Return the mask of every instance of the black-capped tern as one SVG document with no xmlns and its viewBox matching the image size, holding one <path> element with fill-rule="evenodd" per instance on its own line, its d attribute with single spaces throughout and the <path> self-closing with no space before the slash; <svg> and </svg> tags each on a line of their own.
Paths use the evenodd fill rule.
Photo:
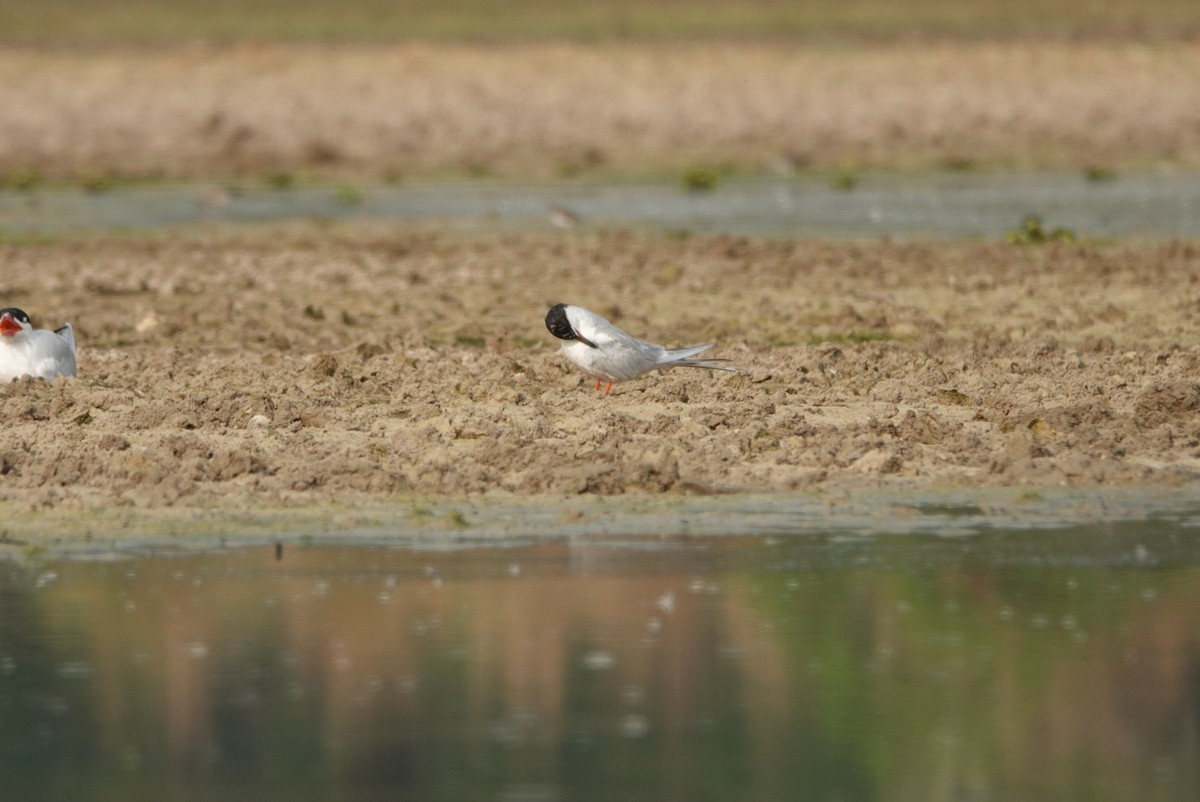
<svg viewBox="0 0 1200 802">
<path fill-rule="evenodd" d="M 24 376 L 29 376 L 49 380 L 59 376 L 76 376 L 76 346 L 72 328 L 69 323 L 56 330 L 35 330 L 27 313 L 20 309 L 11 307 L 0 309 L 0 381 L 5 382 Z"/>
<path fill-rule="evenodd" d="M 652 370 L 680 366 L 730 371 L 738 370 L 721 359 L 692 359 L 696 355 L 712 347 L 711 343 L 676 349 L 668 349 L 660 345 L 644 342 L 628 334 L 603 317 L 581 307 L 559 303 L 551 308 L 545 318 L 547 329 L 562 342 L 562 350 L 566 358 L 596 380 L 595 390 L 599 390 L 603 382 L 607 382 L 605 396 L 611 391 L 613 383 L 634 379 Z"/>
</svg>

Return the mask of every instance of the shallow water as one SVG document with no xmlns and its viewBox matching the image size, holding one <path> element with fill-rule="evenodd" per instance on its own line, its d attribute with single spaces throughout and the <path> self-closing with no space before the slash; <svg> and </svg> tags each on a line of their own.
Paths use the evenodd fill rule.
<svg viewBox="0 0 1200 802">
<path fill-rule="evenodd" d="M 244 223 L 298 219 L 339 220 L 398 220 L 484 232 L 541 230 L 554 227 L 552 208 L 563 206 L 581 218 L 577 228 L 629 228 L 666 232 L 758 234 L 780 236 L 873 237 L 882 236 L 999 237 L 1018 227 L 1025 215 L 1038 215 L 1048 230 L 1064 228 L 1084 237 L 1135 236 L 1162 238 L 1200 236 L 1200 175 L 1144 173 L 1124 174 L 1112 180 L 1090 181 L 1078 174 L 1035 173 L 1021 174 L 948 173 L 944 174 L 862 176 L 852 189 L 839 189 L 826 180 L 807 178 L 728 181 L 707 192 L 685 192 L 678 184 L 612 183 L 385 185 L 354 187 L 313 186 L 279 190 L 209 186 L 158 186 L 91 192 L 78 190 L 0 191 L 0 236 L 32 236 L 74 231 L 136 230 L 195 223 Z"/>
<path fill-rule="evenodd" d="M 561 537 L 504 546 L 434 544 L 397 548 L 289 543 L 186 555 L 91 554 L 89 560 L 0 561 L 0 786 L 15 799 L 593 799 L 796 799 L 868 800 L 1194 800 L 1200 790 L 1200 533 L 1193 518 L 1153 518 L 1042 530 L 990 529 L 967 535 L 806 533 L 732 537 Z"/>
</svg>

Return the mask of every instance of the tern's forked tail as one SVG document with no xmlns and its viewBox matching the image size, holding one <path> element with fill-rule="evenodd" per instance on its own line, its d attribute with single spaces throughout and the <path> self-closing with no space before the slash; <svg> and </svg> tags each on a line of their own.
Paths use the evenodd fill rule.
<svg viewBox="0 0 1200 802">
<path fill-rule="evenodd" d="M 720 358 L 709 358 L 693 359 L 692 357 L 712 347 L 713 343 L 709 343 L 691 347 L 678 349 L 665 349 L 657 361 L 658 367 L 667 367 L 682 366 L 702 368 L 712 370 L 721 370 L 735 372 L 739 370 L 737 367 L 727 364 L 728 360 Z"/>
</svg>

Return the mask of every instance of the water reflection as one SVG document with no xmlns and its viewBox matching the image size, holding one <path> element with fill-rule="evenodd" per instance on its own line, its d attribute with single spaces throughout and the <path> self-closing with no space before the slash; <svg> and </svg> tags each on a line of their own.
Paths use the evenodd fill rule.
<svg viewBox="0 0 1200 802">
<path fill-rule="evenodd" d="M 962 540 L 890 538 L 857 541 L 815 537 L 552 542 L 530 547 L 434 551 L 287 547 L 279 560 L 273 548 L 111 562 L 0 563 L 0 783 L 6 799 L 262 799 L 572 799 L 986 799 L 1193 800 L 1200 785 L 1200 560 L 1192 530 L 1177 526 L 1169 533 L 1118 530 L 984 535 Z"/>
</svg>

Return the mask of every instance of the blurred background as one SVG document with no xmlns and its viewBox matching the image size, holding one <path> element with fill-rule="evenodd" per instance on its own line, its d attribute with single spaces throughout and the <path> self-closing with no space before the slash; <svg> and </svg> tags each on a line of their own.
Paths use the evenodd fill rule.
<svg viewBox="0 0 1200 802">
<path fill-rule="evenodd" d="M 716 0 L 563 0 L 396 0 L 294 0 L 214 0 L 175 0 L 49 0 L 37 3 L 7 0 L 0 5 L 0 40 L 12 44 L 174 44 L 202 39 L 217 42 L 259 41 L 386 42 L 420 39 L 493 42 L 557 38 L 591 41 L 648 37 L 669 39 L 685 37 L 876 40 L 888 38 L 960 37 L 977 40 L 1017 36 L 1115 39 L 1194 40 L 1200 28 L 1195 4 L 1186 0 L 905 0 L 742 0 L 733 3 Z"/>
<path fill-rule="evenodd" d="M 124 182 L 234 178 L 283 186 L 310 180 L 669 178 L 702 188 L 730 176 L 805 172 L 844 177 L 864 171 L 1072 170 L 1103 178 L 1122 170 L 1193 169 L 1200 165 L 1200 6 L 1190 0 L 1014 0 L 1010 2 L 848 0 L 697 2 L 493 0 L 170 2 L 52 0 L 36 3 L 0 1 L 0 186 L 21 189 L 54 182 L 101 188 Z"/>
</svg>

